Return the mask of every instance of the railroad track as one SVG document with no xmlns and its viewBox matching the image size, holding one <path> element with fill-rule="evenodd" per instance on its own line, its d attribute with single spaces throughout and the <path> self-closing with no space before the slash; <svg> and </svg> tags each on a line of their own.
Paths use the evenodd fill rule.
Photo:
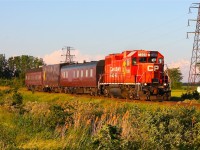
<svg viewBox="0 0 200 150">
<path fill-rule="evenodd" d="M 65 94 L 67 95 L 74 96 L 80 98 L 82 97 L 90 99 L 93 98 L 93 99 L 97 99 L 101 98 L 102 99 L 109 100 L 117 102 L 122 102 L 133 103 L 140 104 L 155 105 L 159 105 L 163 106 L 161 105 L 170 106 L 168 107 L 173 106 L 178 106 L 182 107 L 180 106 L 187 107 L 197 107 L 195 108 L 200 109 L 200 103 L 199 103 L 196 101 L 193 100 L 189 101 L 191 100 L 185 101 L 164 101 L 154 100 L 148 101 L 144 99 L 145 100 L 134 100 L 126 99 L 116 98 L 112 98 L 101 96 L 92 96 L 88 95 L 74 94 Z M 60 94 L 58 93 L 51 93 L 54 94 Z M 44 93 L 46 93 L 45 91 Z"/>
<path fill-rule="evenodd" d="M 76 94 L 77 97 L 82 97 L 89 98 L 93 97 L 91 98 L 97 99 L 101 98 L 106 100 L 107 99 L 114 101 L 120 102 L 124 102 L 133 103 L 141 104 L 156 105 L 156 104 L 159 105 L 171 106 L 190 107 L 194 107 L 198 109 L 200 109 L 200 103 L 198 103 L 198 102 L 194 100 L 182 101 L 168 101 L 154 100 L 150 101 L 144 100 L 131 100 L 127 99 L 115 98 L 110 98 L 102 96 L 98 96 L 94 97 L 96 96 L 84 95 L 78 95 Z M 75 95 L 73 94 L 72 94 L 73 96 Z"/>
</svg>

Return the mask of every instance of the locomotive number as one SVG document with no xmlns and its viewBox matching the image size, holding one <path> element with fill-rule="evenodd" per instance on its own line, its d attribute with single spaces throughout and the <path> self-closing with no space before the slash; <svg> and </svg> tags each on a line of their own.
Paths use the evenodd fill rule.
<svg viewBox="0 0 200 150">
<path fill-rule="evenodd" d="M 110 74 L 110 78 L 113 78 L 117 77 L 117 74 Z"/>
<path fill-rule="evenodd" d="M 110 78 L 115 78 L 119 75 L 117 75 L 120 71 L 121 73 L 121 67 L 110 67 Z"/>
<path fill-rule="evenodd" d="M 146 57 L 148 55 L 145 53 L 138 53 L 138 56 L 141 57 Z"/>
<path fill-rule="evenodd" d="M 110 67 L 110 72 L 117 72 L 121 71 L 121 67 Z"/>
<path fill-rule="evenodd" d="M 150 71 L 154 71 L 159 70 L 159 66 L 158 65 L 152 66 L 154 65 L 149 65 L 148 67 L 147 65 L 147 70 Z"/>
</svg>

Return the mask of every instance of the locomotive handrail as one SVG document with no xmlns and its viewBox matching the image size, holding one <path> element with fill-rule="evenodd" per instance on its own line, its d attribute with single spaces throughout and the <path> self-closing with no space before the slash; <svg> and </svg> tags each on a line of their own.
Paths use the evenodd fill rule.
<svg viewBox="0 0 200 150">
<path fill-rule="evenodd" d="M 168 72 L 168 68 L 167 64 L 164 64 L 164 65 L 166 68 L 164 72 L 166 75 L 167 76 L 170 89 L 171 89 L 171 80 Z"/>
<path fill-rule="evenodd" d="M 123 73 L 115 73 L 111 74 L 101 74 L 98 81 L 98 84 L 107 83 L 125 83 L 125 77 Z M 169 77 L 166 71 L 164 72 L 161 71 L 151 72 L 146 71 L 141 74 L 135 74 L 136 77 L 139 77 L 137 81 L 134 82 L 137 83 L 142 82 L 142 79 L 144 79 L 143 83 L 145 83 L 154 77 L 156 73 L 158 79 L 160 79 L 161 74 L 165 73 L 164 74 L 163 77 L 165 78 L 161 80 L 164 82 L 166 81 L 165 77 L 167 76 L 169 80 Z M 112 77 L 112 78 L 109 77 L 113 76 Z"/>
</svg>

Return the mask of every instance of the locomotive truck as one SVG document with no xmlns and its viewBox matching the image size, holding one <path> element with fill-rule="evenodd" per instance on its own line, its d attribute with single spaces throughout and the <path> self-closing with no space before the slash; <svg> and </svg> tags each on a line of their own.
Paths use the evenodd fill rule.
<svg viewBox="0 0 200 150">
<path fill-rule="evenodd" d="M 106 97 L 118 97 L 130 99 L 134 99 L 149 100 L 156 99 L 169 100 L 171 96 L 170 80 L 166 70 L 164 70 L 164 56 L 157 51 L 137 50 L 127 50 L 120 53 L 110 54 L 103 60 L 87 62 L 79 63 L 69 63 L 49 65 L 44 66 L 38 69 L 33 69 L 26 72 L 26 76 L 25 83 L 28 89 L 32 89 L 40 91 L 62 92 L 74 94 L 74 93 L 79 94 L 102 95 Z"/>
</svg>

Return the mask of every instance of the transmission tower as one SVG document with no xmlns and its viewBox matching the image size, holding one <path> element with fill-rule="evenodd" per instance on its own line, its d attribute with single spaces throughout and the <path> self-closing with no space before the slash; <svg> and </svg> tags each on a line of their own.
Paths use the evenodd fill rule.
<svg viewBox="0 0 200 150">
<path fill-rule="evenodd" d="M 191 20 L 192 21 L 196 21 L 196 28 L 195 32 L 187 32 L 187 36 L 188 38 L 188 34 L 191 33 L 195 34 L 194 39 L 192 54 L 190 66 L 189 76 L 188 79 L 188 83 L 189 85 L 196 84 L 196 82 L 199 82 L 198 78 L 200 77 L 200 38 L 199 40 L 200 36 L 200 3 L 192 3 L 192 4 L 189 8 L 189 13 L 190 13 L 192 8 L 198 9 L 198 12 L 197 19 L 189 19 L 188 22 L 188 27 Z"/>
<path fill-rule="evenodd" d="M 73 58 L 75 55 L 71 55 L 71 50 L 75 50 L 71 47 L 67 46 L 66 48 L 66 46 L 61 49 L 64 51 L 66 51 L 66 54 L 60 56 L 65 56 L 65 60 L 64 63 L 70 63 L 68 64 L 74 63 Z"/>
</svg>

